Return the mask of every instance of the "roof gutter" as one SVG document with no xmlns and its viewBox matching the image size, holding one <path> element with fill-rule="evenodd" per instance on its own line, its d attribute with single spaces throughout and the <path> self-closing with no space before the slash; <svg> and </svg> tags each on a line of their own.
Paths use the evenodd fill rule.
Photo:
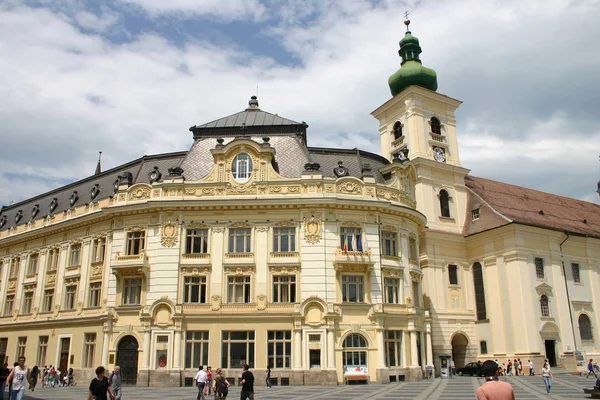
<svg viewBox="0 0 600 400">
<path fill-rule="evenodd" d="M 574 352 L 577 352 L 577 343 L 573 318 L 572 307 L 569 292 L 568 282 L 567 280 L 566 271 L 562 246 L 570 237 L 569 232 L 565 231 L 566 237 L 559 245 L 559 252 L 560 250 L 562 268 L 564 280 L 569 312 L 570 319 L 573 337 Z"/>
</svg>

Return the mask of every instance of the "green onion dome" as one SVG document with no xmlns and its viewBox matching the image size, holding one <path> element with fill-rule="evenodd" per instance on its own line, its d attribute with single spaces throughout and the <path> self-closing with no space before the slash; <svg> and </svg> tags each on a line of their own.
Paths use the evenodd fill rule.
<svg viewBox="0 0 600 400">
<path fill-rule="evenodd" d="M 417 37 L 413 36 L 408 29 L 405 36 L 399 43 L 400 47 L 399 54 L 402 59 L 401 67 L 398 71 L 391 75 L 388 81 L 392 96 L 395 96 L 409 86 L 416 85 L 433 91 L 437 91 L 437 76 L 434 70 L 422 66 L 419 56 L 422 51 Z M 407 28 L 411 21 L 407 20 L 404 22 Z"/>
</svg>

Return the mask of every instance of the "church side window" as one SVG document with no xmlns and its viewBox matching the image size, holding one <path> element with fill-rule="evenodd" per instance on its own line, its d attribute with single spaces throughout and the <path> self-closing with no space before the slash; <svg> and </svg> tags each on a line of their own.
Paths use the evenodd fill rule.
<svg viewBox="0 0 600 400">
<path fill-rule="evenodd" d="M 541 313 L 542 317 L 548 317 L 550 316 L 549 307 L 549 303 L 548 298 L 546 295 L 542 295 L 540 298 L 540 303 Z"/>
<path fill-rule="evenodd" d="M 446 190 L 442 189 L 439 193 L 440 208 L 441 216 L 443 217 L 450 218 L 450 198 L 449 194 Z"/>
<path fill-rule="evenodd" d="M 579 318 L 579 327 L 581 340 L 583 340 L 592 341 L 593 339 L 591 323 L 590 319 L 586 314 L 582 314 Z"/>
<path fill-rule="evenodd" d="M 545 275 L 544 270 L 544 263 L 542 258 L 537 258 L 536 256 L 535 261 L 535 267 L 536 275 L 538 279 L 544 279 Z"/>
<path fill-rule="evenodd" d="M 394 124 L 393 129 L 394 140 L 397 140 L 403 135 L 402 126 L 401 122 L 398 121 Z"/>
<path fill-rule="evenodd" d="M 473 265 L 473 275 L 475 296 L 475 300 L 477 312 L 477 320 L 481 321 L 487 319 L 486 305 L 485 297 L 484 284 L 481 264 L 478 262 Z"/>
<path fill-rule="evenodd" d="M 571 266 L 572 272 L 573 282 L 577 283 L 581 283 L 580 272 L 580 268 L 579 264 L 575 263 L 572 263 Z"/>
</svg>

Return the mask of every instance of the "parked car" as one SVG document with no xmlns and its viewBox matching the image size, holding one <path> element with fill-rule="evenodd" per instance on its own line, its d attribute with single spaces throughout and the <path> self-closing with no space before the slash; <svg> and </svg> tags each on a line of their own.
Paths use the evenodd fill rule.
<svg viewBox="0 0 600 400">
<path fill-rule="evenodd" d="M 466 375 L 469 376 L 482 376 L 481 363 L 476 362 L 472 362 L 467 364 L 464 367 L 456 369 L 456 374 L 460 376 Z"/>
</svg>

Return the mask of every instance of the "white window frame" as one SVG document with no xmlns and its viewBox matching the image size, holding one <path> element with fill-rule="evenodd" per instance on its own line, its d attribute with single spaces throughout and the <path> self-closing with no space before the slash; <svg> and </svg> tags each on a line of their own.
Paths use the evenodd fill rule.
<svg viewBox="0 0 600 400">
<path fill-rule="evenodd" d="M 274 369 L 292 369 L 292 330 L 267 330 L 267 365 Z M 281 355 L 277 350 L 279 344 L 281 347 Z M 278 359 L 282 361 L 281 366 L 277 363 Z M 279 338 L 278 336 L 284 336 Z"/>
<path fill-rule="evenodd" d="M 272 303 L 297 303 L 297 278 L 295 274 L 284 275 L 282 274 L 272 274 Z M 283 297 L 287 297 L 287 301 L 283 300 Z"/>
<path fill-rule="evenodd" d="M 351 274 L 341 274 L 341 280 L 342 302 L 347 303 L 353 303 L 362 304 L 366 303 L 367 293 L 367 280 L 365 274 Z M 354 287 L 356 300 L 352 300 L 350 292 L 353 286 Z"/>
<path fill-rule="evenodd" d="M 226 283 L 227 285 L 227 303 L 234 304 L 247 304 L 252 303 L 252 276 L 250 274 L 241 276 L 233 275 L 228 275 Z M 243 298 L 243 302 L 236 301 L 240 290 Z"/>
<path fill-rule="evenodd" d="M 143 279 L 140 277 L 131 277 L 129 278 L 124 278 L 122 284 L 122 288 L 121 305 L 126 306 L 136 306 L 142 304 L 142 297 Z"/>
<path fill-rule="evenodd" d="M 133 231 L 127 232 L 126 241 L 126 255 L 138 255 L 143 253 L 145 249 L 146 233 L 147 232 L 143 231 Z"/>
<path fill-rule="evenodd" d="M 296 227 L 274 227 L 273 230 L 273 252 L 278 253 L 296 252 Z M 284 243 L 287 248 L 286 250 L 282 250 Z"/>
<path fill-rule="evenodd" d="M 401 304 L 401 294 L 402 280 L 398 277 L 389 277 L 384 276 L 384 300 L 386 304 Z M 392 291 L 392 297 L 390 300 L 390 288 Z"/>
<path fill-rule="evenodd" d="M 245 153 L 240 153 L 232 160 L 231 169 L 232 175 L 235 181 L 241 183 L 247 182 L 251 178 L 253 170 L 253 164 L 252 159 L 249 154 Z"/>
<path fill-rule="evenodd" d="M 208 280 L 206 275 L 190 276 L 192 275 L 184 275 L 183 278 L 183 304 L 206 304 L 208 301 Z M 193 286 L 198 286 L 198 301 L 192 301 Z M 202 301 L 202 297 L 204 297 L 204 301 Z"/>
</svg>

